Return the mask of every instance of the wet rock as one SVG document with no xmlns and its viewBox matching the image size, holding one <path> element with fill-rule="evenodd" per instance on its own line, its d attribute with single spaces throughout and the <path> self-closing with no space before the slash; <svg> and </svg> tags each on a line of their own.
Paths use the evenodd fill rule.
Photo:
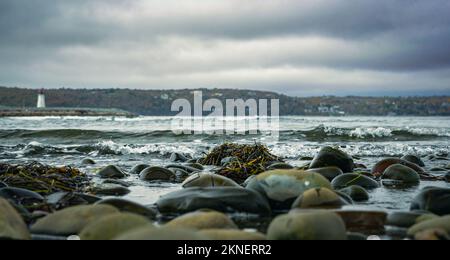
<svg viewBox="0 0 450 260">
<path fill-rule="evenodd" d="M 54 208 L 58 210 L 64 208 L 80 205 L 86 205 L 93 204 L 101 199 L 98 197 L 91 195 L 79 193 L 63 192 L 60 192 L 47 196 L 46 200 L 48 204 L 51 204 Z"/>
<path fill-rule="evenodd" d="M 123 196 L 129 194 L 131 191 L 127 188 L 121 185 L 113 184 L 102 184 L 94 186 L 91 188 L 91 192 L 96 195 L 107 196 Z"/>
<path fill-rule="evenodd" d="M 355 204 L 354 203 L 354 202 L 352 198 L 348 195 L 340 191 L 333 190 L 335 193 L 349 205 Z"/>
<path fill-rule="evenodd" d="M 197 169 L 201 171 L 205 170 L 204 169 L 204 168 L 201 164 L 197 163 L 190 163 L 186 164 L 186 166 Z"/>
<path fill-rule="evenodd" d="M 345 205 L 348 205 L 348 203 L 332 190 L 325 188 L 317 188 L 313 189 L 306 190 L 302 195 L 299 196 L 297 200 L 293 203 L 292 208 L 301 208 L 305 209 L 312 208 L 324 208 L 322 209 L 331 208 L 339 208 Z"/>
<path fill-rule="evenodd" d="M 140 179 L 146 181 L 173 181 L 176 179 L 176 175 L 170 170 L 160 167 L 151 167 L 144 169 L 140 174 Z"/>
<path fill-rule="evenodd" d="M 309 172 L 315 172 L 320 174 L 326 178 L 330 181 L 331 181 L 336 177 L 343 174 L 343 172 L 340 168 L 332 166 L 333 167 L 326 167 L 322 168 L 312 169 L 306 170 Z"/>
<path fill-rule="evenodd" d="M 417 224 L 411 227 L 408 231 L 408 236 L 413 237 L 418 233 L 426 230 L 433 229 L 441 229 L 447 232 L 448 234 L 450 231 L 450 216 L 443 216 L 445 217 L 434 218 L 427 221 L 424 221 Z"/>
<path fill-rule="evenodd" d="M 357 185 L 352 185 L 348 187 L 340 190 L 339 191 L 351 197 L 352 200 L 357 202 L 370 200 L 369 199 L 370 197 L 368 192 L 362 187 Z"/>
<path fill-rule="evenodd" d="M 69 236 L 77 234 L 86 226 L 91 222 L 107 215 L 119 213 L 119 210 L 114 207 L 107 205 L 91 205 L 87 206 L 76 206 L 58 211 L 38 220 L 31 228 L 31 232 L 37 234 Z"/>
<path fill-rule="evenodd" d="M 413 199 L 411 206 L 411 210 L 425 210 L 433 213 L 440 216 L 450 214 L 450 188 L 426 187 Z"/>
<path fill-rule="evenodd" d="M 24 240 L 28 240 L 31 238 L 28 230 L 26 225 L 21 217 L 17 212 L 10 204 L 7 200 L 0 198 L 0 239 Z"/>
<path fill-rule="evenodd" d="M 112 214 L 99 218 L 85 226 L 82 230 L 79 235 L 82 240 L 111 240 L 124 233 L 126 233 L 132 230 L 143 228 L 152 228 L 153 224 L 146 218 L 142 216 L 134 214 L 128 213 L 119 213 L 115 214 Z"/>
<path fill-rule="evenodd" d="M 352 173 L 362 175 L 368 177 L 372 179 L 375 179 L 376 178 L 371 172 L 360 170 L 356 171 L 355 171 Z"/>
<path fill-rule="evenodd" d="M 416 224 L 418 218 L 419 218 L 425 215 L 429 215 L 430 213 L 429 212 L 421 211 L 409 211 L 405 212 L 393 212 L 388 215 L 386 224 L 391 226 L 395 226 L 399 227 L 408 228 Z"/>
<path fill-rule="evenodd" d="M 382 211 L 375 211 L 360 209 L 362 210 L 354 209 L 340 209 L 333 211 L 340 216 L 345 223 L 347 230 L 353 232 L 369 233 L 373 232 L 376 233 L 380 233 L 384 230 L 384 226 L 386 222 L 387 217 L 387 213 Z"/>
<path fill-rule="evenodd" d="M 272 164 L 268 167 L 267 166 L 267 170 L 271 170 L 284 169 L 293 169 L 295 168 L 291 165 L 284 163 L 278 163 L 280 162 Z"/>
<path fill-rule="evenodd" d="M 110 165 L 105 167 L 98 172 L 98 174 L 101 178 L 116 179 L 123 178 L 126 176 L 124 172 L 119 168 L 118 167 L 113 165 Z"/>
<path fill-rule="evenodd" d="M 219 241 L 259 241 L 266 240 L 266 236 L 265 235 L 258 232 L 249 232 L 238 230 L 215 229 L 208 229 L 204 230 L 201 230 L 199 233 L 207 237 L 212 240 Z"/>
<path fill-rule="evenodd" d="M 183 188 L 198 187 L 241 187 L 241 186 L 232 180 L 223 176 L 211 173 L 203 172 L 201 173 L 197 173 L 191 176 L 182 183 Z"/>
<path fill-rule="evenodd" d="M 416 233 L 414 237 L 415 240 L 436 241 L 439 240 L 447 241 L 450 240 L 450 237 L 447 231 L 443 229 L 438 229 L 440 228 L 436 229 L 429 229 Z"/>
<path fill-rule="evenodd" d="M 383 174 L 381 179 L 387 179 L 400 181 L 401 183 L 408 184 L 418 184 L 420 181 L 420 177 L 416 171 L 409 167 L 399 164 L 394 164 L 387 168 Z"/>
<path fill-rule="evenodd" d="M 108 205 L 112 206 L 116 208 L 122 212 L 126 212 L 144 216 L 149 219 L 155 219 L 158 213 L 154 210 L 146 207 L 135 202 L 130 201 L 119 198 L 109 198 L 97 202 L 96 204 L 99 205 Z"/>
<path fill-rule="evenodd" d="M 304 192 L 309 189 L 322 187 L 331 189 L 331 185 L 327 179 L 321 175 L 313 172 L 307 172 L 299 170 L 275 170 L 262 173 L 258 175 L 247 184 L 246 188 L 252 190 L 256 191 L 262 195 L 267 199 L 274 210 L 285 210 L 290 209 L 294 201 Z"/>
<path fill-rule="evenodd" d="M 166 168 L 169 169 L 169 168 L 173 170 L 174 169 L 179 169 L 185 171 L 189 173 L 193 173 L 201 171 L 197 168 L 188 166 L 189 165 L 172 164 L 169 165 L 167 165 Z"/>
<path fill-rule="evenodd" d="M 45 202 L 45 198 L 39 194 L 35 192 L 24 189 L 11 187 L 0 188 L 0 198 L 3 198 L 10 201 L 14 202 L 14 204 L 23 205 L 25 206 L 35 204 L 40 204 Z"/>
<path fill-rule="evenodd" d="M 446 172 L 446 169 L 441 168 L 437 167 L 430 169 L 431 172 Z"/>
<path fill-rule="evenodd" d="M 406 155 L 401 158 L 401 159 L 415 164 L 421 167 L 425 167 L 425 165 L 421 158 L 417 157 L 419 156 L 413 155 Z"/>
<path fill-rule="evenodd" d="M 207 229 L 237 229 L 236 224 L 226 215 L 222 213 L 214 211 L 199 211 L 197 212 L 189 213 L 179 217 L 173 220 L 166 224 L 167 227 L 176 228 L 180 228 L 200 230 Z"/>
<path fill-rule="evenodd" d="M 150 228 L 140 228 L 123 234 L 115 238 L 115 240 L 130 240 L 134 241 L 139 240 L 168 240 L 183 241 L 210 240 L 209 238 L 195 231 L 185 229 L 163 228 Z"/>
<path fill-rule="evenodd" d="M 87 158 L 85 160 L 84 158 L 81 162 L 82 165 L 95 165 L 96 163 L 93 159 Z"/>
<path fill-rule="evenodd" d="M 353 158 L 341 150 L 330 147 L 323 147 L 319 152 L 314 158 L 310 165 L 310 168 L 321 168 L 330 166 L 334 166 L 339 168 L 345 173 L 353 171 L 355 165 L 354 164 Z"/>
<path fill-rule="evenodd" d="M 176 182 L 182 182 L 188 178 L 190 174 L 188 174 L 190 173 L 181 169 L 175 168 L 169 168 L 169 170 L 173 171 L 176 177 Z"/>
<path fill-rule="evenodd" d="M 130 173 L 134 175 L 138 175 L 145 169 L 149 167 L 150 167 L 150 165 L 144 164 L 140 164 L 135 166 L 134 166 L 130 172 Z"/>
<path fill-rule="evenodd" d="M 386 169 L 393 165 L 398 164 L 400 164 L 408 167 L 416 171 L 419 175 L 424 174 L 425 174 L 425 171 L 419 166 L 415 164 L 405 160 L 397 158 L 386 158 L 377 163 L 372 169 L 372 174 L 375 176 L 380 176 L 384 173 Z"/>
<path fill-rule="evenodd" d="M 371 189 L 378 188 L 379 186 L 378 182 L 370 178 L 360 174 L 349 173 L 338 176 L 332 182 L 332 186 L 336 189 L 345 188 L 353 185 L 357 185 L 367 189 Z"/>
<path fill-rule="evenodd" d="M 170 159 L 170 161 L 175 162 L 185 162 L 189 160 L 186 156 L 180 153 L 172 153 Z"/>
<path fill-rule="evenodd" d="M 344 222 L 342 220 L 339 216 L 334 213 L 326 211 L 319 211 L 315 212 L 293 213 L 282 215 L 274 219 L 268 228 L 267 237 L 270 240 L 346 240 L 347 236 Z"/>
<path fill-rule="evenodd" d="M 9 186 L 5 183 L 1 182 L 0 182 L 0 188 L 4 188 Z"/>
<path fill-rule="evenodd" d="M 179 214 L 191 212 L 203 209 L 209 209 L 216 210 L 220 212 L 232 213 L 236 212 L 251 213 L 261 215 L 270 215 L 271 212 L 270 207 L 265 199 L 258 193 L 254 191 L 235 187 L 214 187 L 210 188 L 188 188 L 170 193 L 161 197 L 156 204 L 160 212 L 164 214 Z"/>
</svg>

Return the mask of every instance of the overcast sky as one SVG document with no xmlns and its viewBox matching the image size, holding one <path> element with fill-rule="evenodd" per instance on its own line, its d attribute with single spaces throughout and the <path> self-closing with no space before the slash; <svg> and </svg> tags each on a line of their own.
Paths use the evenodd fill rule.
<svg viewBox="0 0 450 260">
<path fill-rule="evenodd" d="M 111 87 L 159 89 L 212 87 L 223 88 L 239 88 L 274 91 L 296 96 L 327 95 L 397 95 L 450 94 L 450 1 L 444 0 L 208 0 L 0 0 L 0 85 L 41 88 L 70 87 Z"/>
</svg>

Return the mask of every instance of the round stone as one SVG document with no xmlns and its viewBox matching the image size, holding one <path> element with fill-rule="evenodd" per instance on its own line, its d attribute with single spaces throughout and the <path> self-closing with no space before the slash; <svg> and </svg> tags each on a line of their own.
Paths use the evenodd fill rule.
<svg viewBox="0 0 450 260">
<path fill-rule="evenodd" d="M 89 158 L 85 158 L 87 159 L 83 159 L 81 162 L 81 164 L 86 165 L 95 165 L 96 163 L 95 161 Z"/>
<path fill-rule="evenodd" d="M 396 211 L 398 212 L 393 212 L 388 215 L 386 224 L 391 226 L 395 226 L 399 227 L 408 228 L 416 224 L 418 218 L 419 218 L 425 215 L 429 215 L 429 213 L 428 212 L 420 211 L 410 211 L 404 212 Z"/>
<path fill-rule="evenodd" d="M 287 210 L 291 208 L 294 201 L 307 190 L 315 188 L 320 188 L 322 187 L 331 189 L 331 184 L 326 178 L 319 174 L 314 172 L 309 172 L 298 170 L 273 170 L 275 171 L 270 171 L 259 174 L 257 177 L 250 180 L 246 187 L 248 189 L 256 191 L 265 197 L 269 202 L 273 210 Z"/>
<path fill-rule="evenodd" d="M 315 172 L 322 175 L 330 181 L 331 181 L 336 177 L 343 174 L 343 172 L 340 168 L 333 166 L 329 167 L 326 167 L 322 168 L 312 169 L 306 170 L 309 172 Z"/>
<path fill-rule="evenodd" d="M 440 216 L 446 215 L 450 214 L 450 189 L 448 188 L 430 187 L 426 187 L 414 198 L 411 204 L 411 210 L 425 210 Z"/>
<path fill-rule="evenodd" d="M 399 164 L 395 164 L 390 166 L 385 170 L 385 171 L 382 176 L 382 179 L 385 179 L 396 180 L 406 184 L 418 184 L 420 181 L 420 177 L 416 171 L 411 168 L 410 167 Z"/>
<path fill-rule="evenodd" d="M 35 204 L 40 204 L 45 202 L 45 198 L 39 194 L 35 192 L 24 189 L 12 187 L 6 187 L 4 188 L 0 188 L 0 198 L 3 198 L 11 201 L 18 205 L 23 205 L 25 206 Z"/>
<path fill-rule="evenodd" d="M 91 188 L 91 192 L 96 195 L 105 196 L 124 196 L 130 193 L 131 191 L 127 188 L 121 185 L 113 184 L 102 184 L 94 186 Z"/>
<path fill-rule="evenodd" d="M 137 229 L 145 227 L 153 227 L 153 226 L 148 219 L 142 216 L 128 213 L 118 213 L 105 216 L 97 219 L 84 227 L 79 236 L 83 240 L 111 240 L 124 233 Z"/>
<path fill-rule="evenodd" d="M 310 189 L 306 191 L 301 195 L 299 196 L 297 200 L 293 203 L 292 208 L 301 208 L 305 209 L 312 208 L 339 208 L 345 205 L 348 205 L 348 203 L 332 190 L 325 188 L 316 188 L 314 189 Z"/>
<path fill-rule="evenodd" d="M 360 174 L 348 173 L 346 173 L 335 178 L 332 182 L 332 186 L 336 189 L 345 188 L 354 185 L 358 185 L 362 187 L 367 189 L 371 189 L 378 188 L 379 186 L 378 182 L 370 178 Z"/>
<path fill-rule="evenodd" d="M 372 174 L 375 176 L 380 176 L 384 173 L 386 169 L 393 165 L 398 164 L 400 164 L 408 167 L 414 170 L 420 175 L 425 173 L 425 171 L 419 166 L 415 164 L 405 160 L 398 158 L 386 158 L 377 163 L 372 169 Z"/>
<path fill-rule="evenodd" d="M 355 166 L 354 163 L 353 158 L 344 152 L 338 149 L 330 147 L 323 147 L 319 152 L 314 158 L 310 165 L 310 169 L 321 168 L 330 166 L 334 166 L 339 168 L 345 173 L 352 172 Z"/>
<path fill-rule="evenodd" d="M 406 155 L 401 158 L 402 159 L 409 162 L 413 163 L 421 167 L 425 167 L 425 165 L 421 158 L 417 157 L 419 156 L 413 155 Z"/>
<path fill-rule="evenodd" d="M 159 167 L 151 167 L 144 169 L 140 174 L 140 179 L 146 181 L 173 181 L 176 179 L 176 175 L 172 171 L 165 168 Z"/>
<path fill-rule="evenodd" d="M 149 167 L 150 167 L 150 165 L 144 164 L 140 164 L 135 166 L 134 166 L 130 172 L 130 173 L 134 175 L 138 175 L 145 169 Z"/>
<path fill-rule="evenodd" d="M 166 224 L 167 227 L 176 228 L 180 228 L 200 230 L 207 229 L 237 229 L 236 224 L 226 215 L 222 213 L 214 211 L 197 211 L 199 212 L 194 212 L 183 215 L 171 221 Z"/>
<path fill-rule="evenodd" d="M 114 179 L 123 178 L 126 176 L 124 172 L 121 169 L 114 165 L 110 165 L 105 167 L 97 173 L 102 178 L 109 178 Z"/>
<path fill-rule="evenodd" d="M 120 212 L 115 208 L 108 205 L 91 205 L 87 206 L 77 206 L 68 208 L 58 211 L 38 220 L 31 228 L 31 232 L 38 234 L 67 236 L 77 234 L 87 225 L 91 222 L 101 217 Z"/>
<path fill-rule="evenodd" d="M 28 240 L 31 238 L 27 227 L 20 215 L 17 212 L 10 204 L 7 200 L 0 198 L 0 240 L 4 239 L 21 240 Z"/>
<path fill-rule="evenodd" d="M 189 160 L 186 156 L 180 153 L 172 153 L 170 159 L 170 161 L 175 162 L 185 162 Z"/>
<path fill-rule="evenodd" d="M 286 169 L 293 169 L 295 168 L 291 165 L 284 163 L 275 163 L 273 164 L 272 164 L 266 169 L 269 170 Z"/>
<path fill-rule="evenodd" d="M 431 229 L 441 229 L 447 232 L 448 233 L 450 233 L 450 216 L 445 216 L 443 217 L 435 218 L 425 221 L 419 223 L 411 227 L 408 231 L 408 236 L 414 237 L 412 236 L 416 235 L 419 231 L 420 232 Z"/>
<path fill-rule="evenodd" d="M 346 240 L 347 237 L 345 224 L 339 216 L 334 213 L 326 211 L 312 211 L 314 212 L 296 213 L 291 213 L 279 216 L 273 220 L 268 229 L 267 236 L 268 240 Z"/>
<path fill-rule="evenodd" d="M 201 173 L 197 173 L 191 176 L 185 180 L 182 184 L 183 188 L 198 187 L 241 187 L 241 186 L 232 180 L 223 176 L 211 173 L 203 172 Z"/>
<path fill-rule="evenodd" d="M 236 187 L 217 187 L 201 188 L 196 187 L 192 188 L 187 188 L 167 194 L 161 197 L 156 204 L 159 210 L 163 214 L 181 214 L 196 211 L 202 209 L 209 209 L 227 213 L 234 213 L 238 212 L 245 213 L 251 213 L 259 215 L 270 215 L 271 213 L 270 207 L 265 199 L 258 193 L 254 191 Z"/>
<path fill-rule="evenodd" d="M 130 240 L 134 241 L 139 240 L 165 240 L 186 241 L 210 240 L 209 238 L 195 231 L 187 229 L 162 228 L 157 228 L 147 227 L 145 228 L 141 228 L 135 229 L 129 232 L 124 233 L 121 235 L 115 238 L 115 240 Z"/>
<path fill-rule="evenodd" d="M 116 208 L 122 212 L 126 212 L 140 215 L 144 216 L 149 219 L 155 219 L 158 213 L 154 210 L 146 207 L 142 205 L 135 202 L 119 198 L 109 198 L 96 202 L 96 204 L 101 205 L 108 205 L 112 206 Z"/>
<path fill-rule="evenodd" d="M 352 185 L 348 187 L 340 190 L 339 191 L 349 196 L 352 200 L 357 202 L 370 200 L 369 199 L 369 194 L 363 187 L 356 185 Z"/>
</svg>

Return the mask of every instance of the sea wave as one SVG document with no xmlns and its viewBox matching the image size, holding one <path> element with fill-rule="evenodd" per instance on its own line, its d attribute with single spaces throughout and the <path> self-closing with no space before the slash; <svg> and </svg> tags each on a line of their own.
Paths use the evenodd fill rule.
<svg viewBox="0 0 450 260">
<path fill-rule="evenodd" d="M 450 137 L 450 128 L 412 128 L 406 127 L 402 128 L 394 127 L 366 127 L 344 128 L 321 125 L 311 129 L 294 130 L 284 129 L 280 130 L 280 135 L 282 139 L 294 138 L 317 141 L 324 140 L 372 140 L 370 141 L 385 140 L 424 140 Z M 78 129 L 61 129 L 39 130 L 15 129 L 7 129 L 5 130 L 0 130 L 0 139 L 24 139 L 57 138 L 71 140 L 97 140 L 106 141 L 110 140 L 131 139 L 148 141 L 157 138 L 162 138 L 178 140 L 180 138 L 192 139 L 193 137 L 198 138 L 206 138 L 211 141 L 215 136 L 207 133 L 199 134 L 194 135 L 188 130 L 181 134 L 174 132 L 169 129 L 163 130 L 148 131 L 144 130 L 140 131 L 109 131 Z M 267 132 L 259 133 L 255 135 L 266 135 Z M 221 138 L 224 136 L 216 136 Z"/>
</svg>

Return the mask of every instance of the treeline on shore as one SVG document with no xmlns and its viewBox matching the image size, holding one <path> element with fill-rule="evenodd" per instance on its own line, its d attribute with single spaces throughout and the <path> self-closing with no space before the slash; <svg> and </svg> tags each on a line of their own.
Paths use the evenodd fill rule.
<svg viewBox="0 0 450 260">
<path fill-rule="evenodd" d="M 229 89 L 197 89 L 203 91 L 203 99 L 215 98 L 221 100 L 241 98 L 245 99 L 280 99 L 280 115 L 372 115 L 376 116 L 395 115 L 403 116 L 407 115 L 416 116 L 450 116 L 450 96 L 416 97 L 359 97 L 355 96 L 341 97 L 328 96 L 316 97 L 292 97 L 271 92 Z M 170 116 L 178 113 L 170 111 L 173 100 L 183 98 L 193 100 L 193 89 L 169 90 L 108 89 L 73 89 L 62 88 L 45 90 L 47 107 L 96 108 L 113 108 L 125 110 L 135 114 L 153 116 Z M 38 89 L 0 87 L 0 107 L 36 107 Z"/>
</svg>

